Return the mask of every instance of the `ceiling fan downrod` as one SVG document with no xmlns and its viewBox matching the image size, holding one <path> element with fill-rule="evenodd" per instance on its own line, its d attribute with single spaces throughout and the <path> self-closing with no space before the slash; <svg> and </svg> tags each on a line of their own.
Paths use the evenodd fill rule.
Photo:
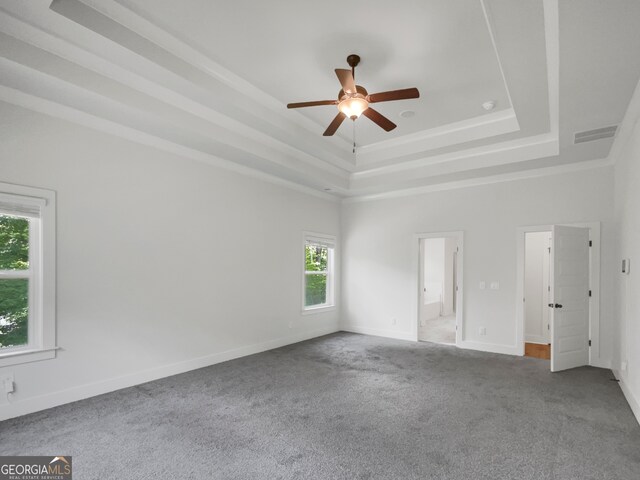
<svg viewBox="0 0 640 480">
<path fill-rule="evenodd" d="M 357 54 L 350 54 L 347 58 L 347 62 L 350 67 L 351 67 L 352 71 L 352 76 L 355 82 L 355 68 L 359 63 L 361 59 L 360 58 Z"/>
</svg>

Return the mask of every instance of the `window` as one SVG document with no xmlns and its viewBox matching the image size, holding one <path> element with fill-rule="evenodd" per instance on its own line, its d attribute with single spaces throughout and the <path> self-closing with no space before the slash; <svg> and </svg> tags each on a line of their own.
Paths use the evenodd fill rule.
<svg viewBox="0 0 640 480">
<path fill-rule="evenodd" d="M 332 307 L 334 306 L 334 296 L 335 284 L 334 271 L 335 237 L 318 234 L 305 233 L 304 238 L 304 253 L 305 257 L 304 268 L 303 310 L 308 311 Z"/>
<path fill-rule="evenodd" d="M 55 288 L 54 284 L 55 240 L 54 226 L 55 214 L 55 194 L 49 191 L 0 183 L 0 367 L 10 365 L 55 357 Z"/>
<path fill-rule="evenodd" d="M 30 233 L 31 223 L 28 218 L 0 211 L 0 348 L 20 347 L 28 344 L 28 320 L 30 308 L 29 301 L 34 295 L 29 291 L 34 288 L 33 271 L 30 267 L 29 256 L 29 247 L 33 242 L 34 235 Z"/>
</svg>

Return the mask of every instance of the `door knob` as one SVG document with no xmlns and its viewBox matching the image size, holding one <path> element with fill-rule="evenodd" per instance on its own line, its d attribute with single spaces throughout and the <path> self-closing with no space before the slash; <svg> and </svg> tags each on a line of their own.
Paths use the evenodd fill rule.
<svg viewBox="0 0 640 480">
<path fill-rule="evenodd" d="M 561 308 L 564 307 L 560 304 L 556 303 L 554 306 L 554 308 Z"/>
</svg>

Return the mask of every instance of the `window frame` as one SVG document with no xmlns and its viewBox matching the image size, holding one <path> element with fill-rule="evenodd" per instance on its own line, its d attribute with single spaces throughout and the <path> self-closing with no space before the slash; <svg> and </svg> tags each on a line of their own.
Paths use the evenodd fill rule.
<svg viewBox="0 0 640 480">
<path fill-rule="evenodd" d="M 0 202 L 15 205 L 26 205 L 39 208 L 39 214 L 30 214 L 10 211 L 0 206 L 0 213 L 29 219 L 29 269 L 25 271 L 1 271 L 0 278 L 4 279 L 21 278 L 29 278 L 29 299 L 28 342 L 24 345 L 0 349 L 0 367 L 56 358 L 55 321 L 56 306 L 55 285 L 55 191 L 4 183 L 0 183 Z"/>
<path fill-rule="evenodd" d="M 336 306 L 336 278 L 335 271 L 337 243 L 335 236 L 313 232 L 303 232 L 302 251 L 302 294 L 301 298 L 302 304 L 302 315 L 318 313 L 335 310 Z M 310 306 L 306 306 L 306 283 L 307 275 L 326 275 L 327 280 L 326 282 L 327 290 L 325 303 Z M 306 271 L 306 247 L 308 243 L 328 247 L 327 264 L 327 268 L 326 272 L 310 271 Z"/>
</svg>

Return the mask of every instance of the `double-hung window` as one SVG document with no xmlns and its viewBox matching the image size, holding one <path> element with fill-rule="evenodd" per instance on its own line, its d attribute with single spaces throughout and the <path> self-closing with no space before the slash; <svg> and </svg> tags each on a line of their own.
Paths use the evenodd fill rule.
<svg viewBox="0 0 640 480">
<path fill-rule="evenodd" d="M 309 311 L 333 307 L 335 303 L 335 276 L 334 272 L 335 254 L 335 237 L 322 234 L 304 233 L 304 277 L 303 300 L 303 311 Z"/>
<path fill-rule="evenodd" d="M 0 367 L 25 362 L 55 357 L 55 274 L 54 269 L 55 253 L 55 197 L 53 192 L 44 190 L 5 184 L 0 184 Z"/>
</svg>

